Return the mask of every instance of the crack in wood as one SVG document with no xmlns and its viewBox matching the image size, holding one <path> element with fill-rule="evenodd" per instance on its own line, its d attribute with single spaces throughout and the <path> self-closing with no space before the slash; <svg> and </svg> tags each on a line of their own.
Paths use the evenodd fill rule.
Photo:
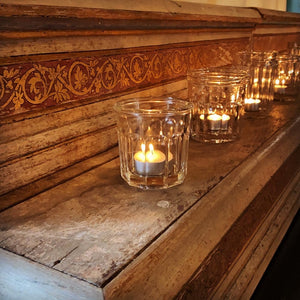
<svg viewBox="0 0 300 300">
<path fill-rule="evenodd" d="M 64 259 L 68 256 L 78 248 L 78 246 L 77 246 L 71 250 L 65 255 L 59 259 L 54 262 L 53 263 L 51 267 L 54 267 L 61 263 Z"/>
<path fill-rule="evenodd" d="M 37 248 L 44 243 L 42 242 L 44 241 L 40 241 L 39 243 L 32 247 L 32 249 L 31 249 L 22 255 L 26 257 L 30 255 L 30 253 L 31 253 Z"/>
</svg>

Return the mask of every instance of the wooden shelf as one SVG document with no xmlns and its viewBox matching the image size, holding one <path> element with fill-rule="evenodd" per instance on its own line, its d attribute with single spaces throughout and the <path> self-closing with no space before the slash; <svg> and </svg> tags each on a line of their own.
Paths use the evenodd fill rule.
<svg viewBox="0 0 300 300">
<path fill-rule="evenodd" d="M 271 224 L 286 203 L 281 223 L 287 228 L 291 217 L 299 207 L 299 198 L 282 196 L 289 186 L 288 195 L 299 193 L 299 189 L 294 181 L 299 171 L 300 105 L 299 100 L 291 102 L 274 102 L 268 116 L 264 118 L 244 115 L 241 121 L 241 137 L 235 143 L 206 145 L 190 141 L 188 175 L 184 184 L 167 190 L 153 191 L 143 191 L 128 186 L 120 177 L 118 159 L 112 160 L 3 211 L 0 215 L 0 275 L 1 295 L 21 295 L 25 293 L 33 297 L 47 292 L 50 284 L 62 300 L 77 293 L 73 288 L 79 283 L 90 293 L 89 299 L 99 299 L 103 292 L 106 299 L 138 299 L 142 294 L 145 299 L 170 298 L 174 297 L 185 298 L 193 291 L 206 298 L 214 293 L 226 293 L 232 281 L 220 286 L 237 260 L 248 249 L 248 257 L 253 251 L 248 248 L 256 234 L 261 229 L 257 244 L 265 235 L 264 224 Z M 276 232 L 269 241 L 276 239 Z M 51 280 L 47 281 L 47 271 Z M 238 292 L 233 286 L 231 291 Z M 231 278 L 240 272 L 236 271 Z"/>
</svg>

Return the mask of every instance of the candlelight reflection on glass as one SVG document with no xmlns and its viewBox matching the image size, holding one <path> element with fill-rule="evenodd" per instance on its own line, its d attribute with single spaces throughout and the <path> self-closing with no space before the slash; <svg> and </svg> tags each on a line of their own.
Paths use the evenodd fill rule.
<svg viewBox="0 0 300 300">
<path fill-rule="evenodd" d="M 241 70 L 233 68 L 219 67 L 221 68 L 214 68 L 193 70 L 188 73 L 188 89 L 189 99 L 193 104 L 193 110 L 191 134 L 192 139 L 202 142 L 217 143 L 221 143 L 233 141 L 237 139 L 239 135 L 239 123 L 240 115 L 247 77 L 246 73 Z"/>
<path fill-rule="evenodd" d="M 276 56 L 277 62 L 277 66 L 276 75 L 274 81 L 274 100 L 278 100 L 282 101 L 286 100 L 290 101 L 293 97 L 292 96 L 297 94 L 297 87 L 296 89 L 297 81 L 297 71 L 296 67 L 297 65 L 297 61 L 296 57 L 290 54 L 281 54 Z"/>
<path fill-rule="evenodd" d="M 292 44 L 289 44 L 289 53 L 288 53 L 291 58 L 293 62 L 293 86 L 296 93 L 298 92 L 299 94 L 300 72 L 300 47 L 297 43 L 293 42 Z"/>
<path fill-rule="evenodd" d="M 117 123 L 119 144 L 121 176 L 129 185 L 145 189 L 166 188 L 180 184 L 184 181 L 187 171 L 187 163 L 192 105 L 187 101 L 171 98 L 155 98 L 127 100 L 119 102 L 114 106 L 117 113 Z"/>
<path fill-rule="evenodd" d="M 270 107 L 270 103 L 274 100 L 274 78 L 276 71 L 277 63 L 275 58 L 276 56 L 276 52 L 249 52 L 249 81 L 246 88 L 246 94 L 244 102 L 244 108 L 245 112 L 259 112 L 259 114 L 251 114 L 251 116 L 255 115 L 256 116 L 265 117 Z"/>
</svg>

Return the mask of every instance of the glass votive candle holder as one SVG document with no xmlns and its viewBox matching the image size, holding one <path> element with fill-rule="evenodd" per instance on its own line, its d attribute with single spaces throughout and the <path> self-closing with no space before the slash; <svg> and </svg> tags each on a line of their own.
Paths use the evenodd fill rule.
<svg viewBox="0 0 300 300">
<path fill-rule="evenodd" d="M 117 126 L 119 146 L 121 176 L 129 185 L 145 189 L 162 189 L 171 187 L 182 183 L 186 177 L 187 171 L 188 148 L 189 142 L 192 105 L 187 101 L 171 98 L 159 98 L 135 99 L 121 101 L 115 104 L 114 108 L 117 113 Z"/>
<path fill-rule="evenodd" d="M 291 99 L 290 95 L 291 96 L 295 95 L 297 91 L 296 90 L 296 74 L 297 70 L 296 65 L 297 65 L 297 61 L 296 57 L 290 54 L 281 54 L 276 56 L 277 64 L 277 68 L 274 77 L 274 100 L 278 100 L 282 101 Z"/>
<path fill-rule="evenodd" d="M 300 87 L 300 53 L 299 55 L 295 55 L 293 56 L 294 58 L 294 84 L 297 89 Z"/>
<path fill-rule="evenodd" d="M 267 112 L 270 104 L 274 99 L 274 81 L 277 65 L 276 58 L 275 60 L 276 53 L 266 52 L 253 52 L 250 54 L 249 77 L 249 81 L 246 87 L 246 94 L 244 102 L 244 108 L 246 112 Z"/>
<path fill-rule="evenodd" d="M 202 69 L 190 71 L 187 78 L 188 82 L 188 95 L 189 99 L 193 104 L 193 110 L 191 128 L 191 138 L 199 142 L 220 143 L 235 141 L 239 136 L 239 123 L 245 86 L 245 79 L 244 74 L 234 70 L 220 68 L 220 69 L 213 68 L 211 69 Z"/>
</svg>

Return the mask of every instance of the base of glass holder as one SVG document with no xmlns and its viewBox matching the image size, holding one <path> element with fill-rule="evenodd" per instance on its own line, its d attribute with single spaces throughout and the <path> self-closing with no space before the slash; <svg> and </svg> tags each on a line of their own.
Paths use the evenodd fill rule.
<svg viewBox="0 0 300 300">
<path fill-rule="evenodd" d="M 147 190 L 154 189 L 164 189 L 172 187 L 180 184 L 184 181 L 186 174 L 182 172 L 176 175 L 164 176 L 143 176 L 135 174 L 131 174 L 131 173 L 123 175 L 121 174 L 122 178 L 131 186 L 136 187 Z"/>
<path fill-rule="evenodd" d="M 228 135 L 224 134 L 217 134 L 219 135 L 207 133 L 202 133 L 204 134 L 192 134 L 191 137 L 194 140 L 198 142 L 207 143 L 217 143 L 215 144 L 222 143 L 226 143 L 236 141 L 239 137 L 239 135 L 235 134 Z"/>
<path fill-rule="evenodd" d="M 243 115 L 243 118 L 246 119 L 261 119 L 268 118 L 270 116 L 271 106 L 272 104 L 269 104 L 267 108 L 261 108 L 257 111 L 245 111 Z M 273 103 L 273 101 L 271 102 Z"/>
<path fill-rule="evenodd" d="M 295 97 L 296 93 L 286 92 L 284 93 L 275 93 L 274 96 L 274 103 L 279 102 L 295 102 Z"/>
</svg>

